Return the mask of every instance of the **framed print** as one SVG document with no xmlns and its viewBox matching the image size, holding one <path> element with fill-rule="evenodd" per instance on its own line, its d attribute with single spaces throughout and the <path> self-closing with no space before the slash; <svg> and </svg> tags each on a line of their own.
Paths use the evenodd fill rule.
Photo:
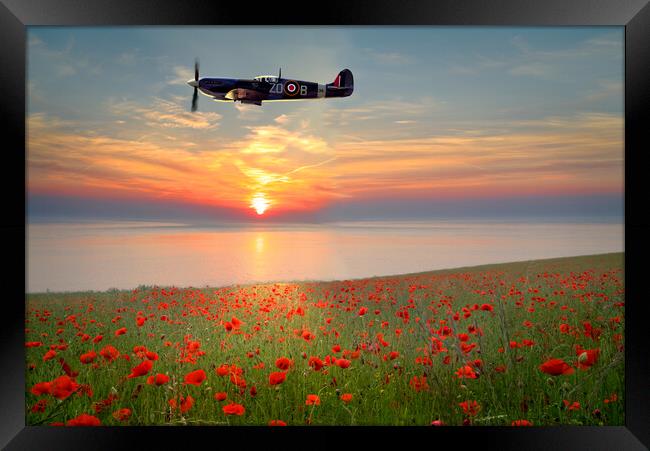
<svg viewBox="0 0 650 451">
<path fill-rule="evenodd" d="M 256 439 L 304 446 L 305 441 L 374 443 L 399 433 L 505 449 L 645 449 L 648 445 L 648 377 L 642 271 L 648 222 L 641 192 L 647 95 L 649 7 L 642 1 L 478 5 L 467 2 L 410 2 L 409 9 L 379 1 L 370 8 L 355 2 L 326 6 L 319 17 L 277 4 L 242 10 L 236 5 L 136 2 L 4 2 L 0 15 L 3 43 L 2 101 L 8 140 L 4 229 L 10 251 L 3 335 L 3 446 L 14 449 L 113 449 L 117 446 L 186 445 L 189 437 L 232 447 Z"/>
</svg>

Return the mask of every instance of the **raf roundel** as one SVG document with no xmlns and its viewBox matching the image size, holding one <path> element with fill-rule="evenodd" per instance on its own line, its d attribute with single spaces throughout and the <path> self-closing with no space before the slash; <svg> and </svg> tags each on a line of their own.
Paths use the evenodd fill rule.
<svg viewBox="0 0 650 451">
<path fill-rule="evenodd" d="M 285 84 L 285 93 L 290 96 L 294 96 L 300 91 L 300 87 L 298 83 L 294 81 L 287 81 Z"/>
</svg>

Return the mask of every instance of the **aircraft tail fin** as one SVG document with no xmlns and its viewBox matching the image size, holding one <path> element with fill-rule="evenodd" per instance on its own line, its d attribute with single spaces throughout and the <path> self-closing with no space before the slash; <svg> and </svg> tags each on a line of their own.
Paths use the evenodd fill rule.
<svg viewBox="0 0 650 451">
<path fill-rule="evenodd" d="M 344 69 L 337 75 L 332 85 L 337 88 L 353 88 L 354 84 L 352 72 L 348 69 Z"/>
<path fill-rule="evenodd" d="M 354 82 L 352 73 L 349 69 L 345 69 L 338 73 L 333 83 L 327 84 L 327 97 L 345 97 L 351 95 L 354 89 Z"/>
</svg>

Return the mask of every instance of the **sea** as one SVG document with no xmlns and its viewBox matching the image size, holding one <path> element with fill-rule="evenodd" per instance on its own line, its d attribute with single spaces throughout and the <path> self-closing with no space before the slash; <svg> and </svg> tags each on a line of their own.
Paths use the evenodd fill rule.
<svg viewBox="0 0 650 451">
<path fill-rule="evenodd" d="M 189 224 L 165 222 L 118 221 L 86 222 L 28 222 L 26 233 L 26 292 L 102 291 L 110 289 L 132 289 L 140 286 L 215 287 L 250 283 L 352 279 L 499 263 L 624 251 L 624 224 L 610 221 L 527 220 L 490 220 L 364 221 L 311 224 Z"/>
</svg>

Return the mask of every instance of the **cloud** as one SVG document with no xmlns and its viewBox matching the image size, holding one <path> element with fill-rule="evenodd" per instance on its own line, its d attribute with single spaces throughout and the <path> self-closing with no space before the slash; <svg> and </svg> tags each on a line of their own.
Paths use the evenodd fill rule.
<svg viewBox="0 0 650 451">
<path fill-rule="evenodd" d="M 172 85 L 186 85 L 187 81 L 194 78 L 194 72 L 192 68 L 187 66 L 174 66 L 172 69 L 173 74 L 167 77 L 167 84 Z"/>
<path fill-rule="evenodd" d="M 117 63 L 122 65 L 131 66 L 135 65 L 137 61 L 137 57 L 138 53 L 137 50 L 131 50 L 133 51 L 129 51 L 121 53 L 116 59 Z"/>
<path fill-rule="evenodd" d="M 397 98 L 378 101 L 371 101 L 363 103 L 355 107 L 337 107 L 329 106 L 322 116 L 324 123 L 329 126 L 340 127 L 345 127 L 350 124 L 354 124 L 358 128 L 358 121 L 388 121 L 392 122 L 413 120 L 412 117 L 422 118 L 427 117 L 444 109 L 445 105 L 445 101 L 440 101 L 428 96 L 421 96 L 416 99 L 404 100 Z"/>
<path fill-rule="evenodd" d="M 508 71 L 511 75 L 520 76 L 532 76 L 536 77 L 545 78 L 551 75 L 552 71 L 551 67 L 547 65 L 538 62 L 534 62 L 516 66 L 512 68 Z"/>
<path fill-rule="evenodd" d="M 591 93 L 586 96 L 586 100 L 591 101 L 601 100 L 610 97 L 614 97 L 623 101 L 623 81 L 607 80 L 597 80 L 597 87 L 591 91 Z"/>
<path fill-rule="evenodd" d="M 238 112 L 238 119 L 246 121 L 251 121 L 260 119 L 263 115 L 264 111 L 260 106 L 251 104 L 245 104 L 241 103 L 233 102 L 235 108 Z"/>
<path fill-rule="evenodd" d="M 300 151 L 301 153 L 316 154 L 328 153 L 329 151 L 327 144 L 324 140 L 316 136 L 304 133 L 303 131 L 291 131 L 280 126 L 264 125 L 265 126 L 248 127 L 251 131 L 248 140 L 248 144 L 243 148 L 242 153 L 247 154 L 267 154 L 271 153 L 275 154 L 294 151 Z"/>
<path fill-rule="evenodd" d="M 378 51 L 370 48 L 366 48 L 362 50 L 369 58 L 378 63 L 387 65 L 404 64 L 411 64 L 415 59 L 411 56 L 403 53 L 398 52 L 394 52 Z"/>
<path fill-rule="evenodd" d="M 619 115 L 587 112 L 569 116 L 552 116 L 537 120 L 514 121 L 506 133 L 458 136 L 451 135 L 404 139 L 348 142 L 339 144 L 335 148 L 337 174 L 335 178 L 337 186 L 349 197 L 414 196 L 444 196 L 489 193 L 504 194 L 516 192 L 533 194 L 607 190 L 620 192 L 623 188 L 623 118 Z"/>
<path fill-rule="evenodd" d="M 175 98 L 175 101 L 159 98 L 153 98 L 151 105 L 147 106 L 130 101 L 110 102 L 109 109 L 113 115 L 123 118 L 128 118 L 132 121 L 142 121 L 148 126 L 156 128 L 179 128 L 202 129 L 214 129 L 218 127 L 222 115 L 212 112 L 189 112 L 187 106 L 181 104 L 181 98 Z"/>
<path fill-rule="evenodd" d="M 69 39 L 64 48 L 53 48 L 30 31 L 28 41 L 28 58 L 32 60 L 39 59 L 48 63 L 56 75 L 61 78 L 86 74 L 96 76 L 102 73 L 102 64 L 98 61 L 87 55 L 74 52 L 75 42 L 73 38 Z"/>
<path fill-rule="evenodd" d="M 84 130 L 79 124 L 43 114 L 32 114 L 28 120 L 28 188 L 31 193 L 69 195 L 81 192 L 88 196 L 168 199 L 243 210 L 248 210 L 251 198 L 262 192 L 273 202 L 273 209 L 283 210 L 316 208 L 335 193 L 331 171 L 323 169 L 334 160 L 331 150 L 326 142 L 300 128 L 288 130 L 278 126 L 250 126 L 248 134 L 239 139 L 228 141 L 218 136 L 204 140 L 198 145 L 157 133 L 137 138 L 118 138 Z M 162 130 L 166 129 L 169 123 L 177 124 L 178 116 L 171 119 L 165 117 L 176 108 L 161 100 L 162 120 L 156 115 L 156 127 L 163 123 Z M 125 109 L 135 116 L 154 114 L 149 110 L 123 102 L 112 106 L 115 110 Z"/>
<path fill-rule="evenodd" d="M 28 190 L 37 193 L 73 193 L 81 190 L 91 196 L 150 197 L 247 210 L 252 198 L 261 194 L 272 202 L 270 211 L 312 210 L 340 198 L 360 199 L 438 197 L 521 194 L 550 194 L 596 192 L 623 192 L 623 119 L 621 115 L 587 111 L 571 115 L 554 115 L 532 120 L 518 119 L 492 127 L 468 123 L 466 128 L 443 134 L 382 139 L 380 134 L 366 140 L 354 134 L 337 133 L 333 143 L 295 121 L 272 120 L 271 124 L 247 126 L 245 135 L 229 140 L 208 132 L 199 141 L 190 139 L 196 134 L 195 122 L 201 124 L 209 118 L 190 114 L 179 105 L 180 98 L 155 99 L 150 106 L 124 101 L 110 104 L 116 120 L 126 121 L 119 127 L 127 127 L 135 121 L 140 121 L 134 130 L 142 132 L 142 123 L 150 124 L 151 130 L 139 136 L 118 136 L 80 130 L 77 123 L 41 114 L 30 114 L 28 122 Z M 378 105 L 363 105 L 353 109 L 352 115 L 382 114 L 385 110 Z M 177 133 L 166 135 L 172 129 L 188 130 L 187 139 Z M 401 118 L 393 121 L 405 125 L 417 120 Z M 216 125 L 209 121 L 206 130 Z"/>
<path fill-rule="evenodd" d="M 282 125 L 288 123 L 289 119 L 290 120 L 288 115 L 286 114 L 281 114 L 281 115 L 276 117 L 274 120 L 277 123 Z"/>
<path fill-rule="evenodd" d="M 596 58 L 600 60 L 607 59 L 623 59 L 623 45 L 622 34 L 616 33 L 606 33 L 601 36 L 579 42 L 572 46 L 559 48 L 537 47 L 532 45 L 521 35 L 514 36 L 509 42 L 516 50 L 515 54 L 508 56 L 487 56 L 479 54 L 471 58 L 465 56 L 461 62 L 453 62 L 449 64 L 448 71 L 453 75 L 476 76 L 484 74 L 486 70 L 501 70 L 505 73 L 519 77 L 525 76 L 549 79 L 556 78 L 566 71 L 567 64 L 590 60 Z"/>
</svg>

